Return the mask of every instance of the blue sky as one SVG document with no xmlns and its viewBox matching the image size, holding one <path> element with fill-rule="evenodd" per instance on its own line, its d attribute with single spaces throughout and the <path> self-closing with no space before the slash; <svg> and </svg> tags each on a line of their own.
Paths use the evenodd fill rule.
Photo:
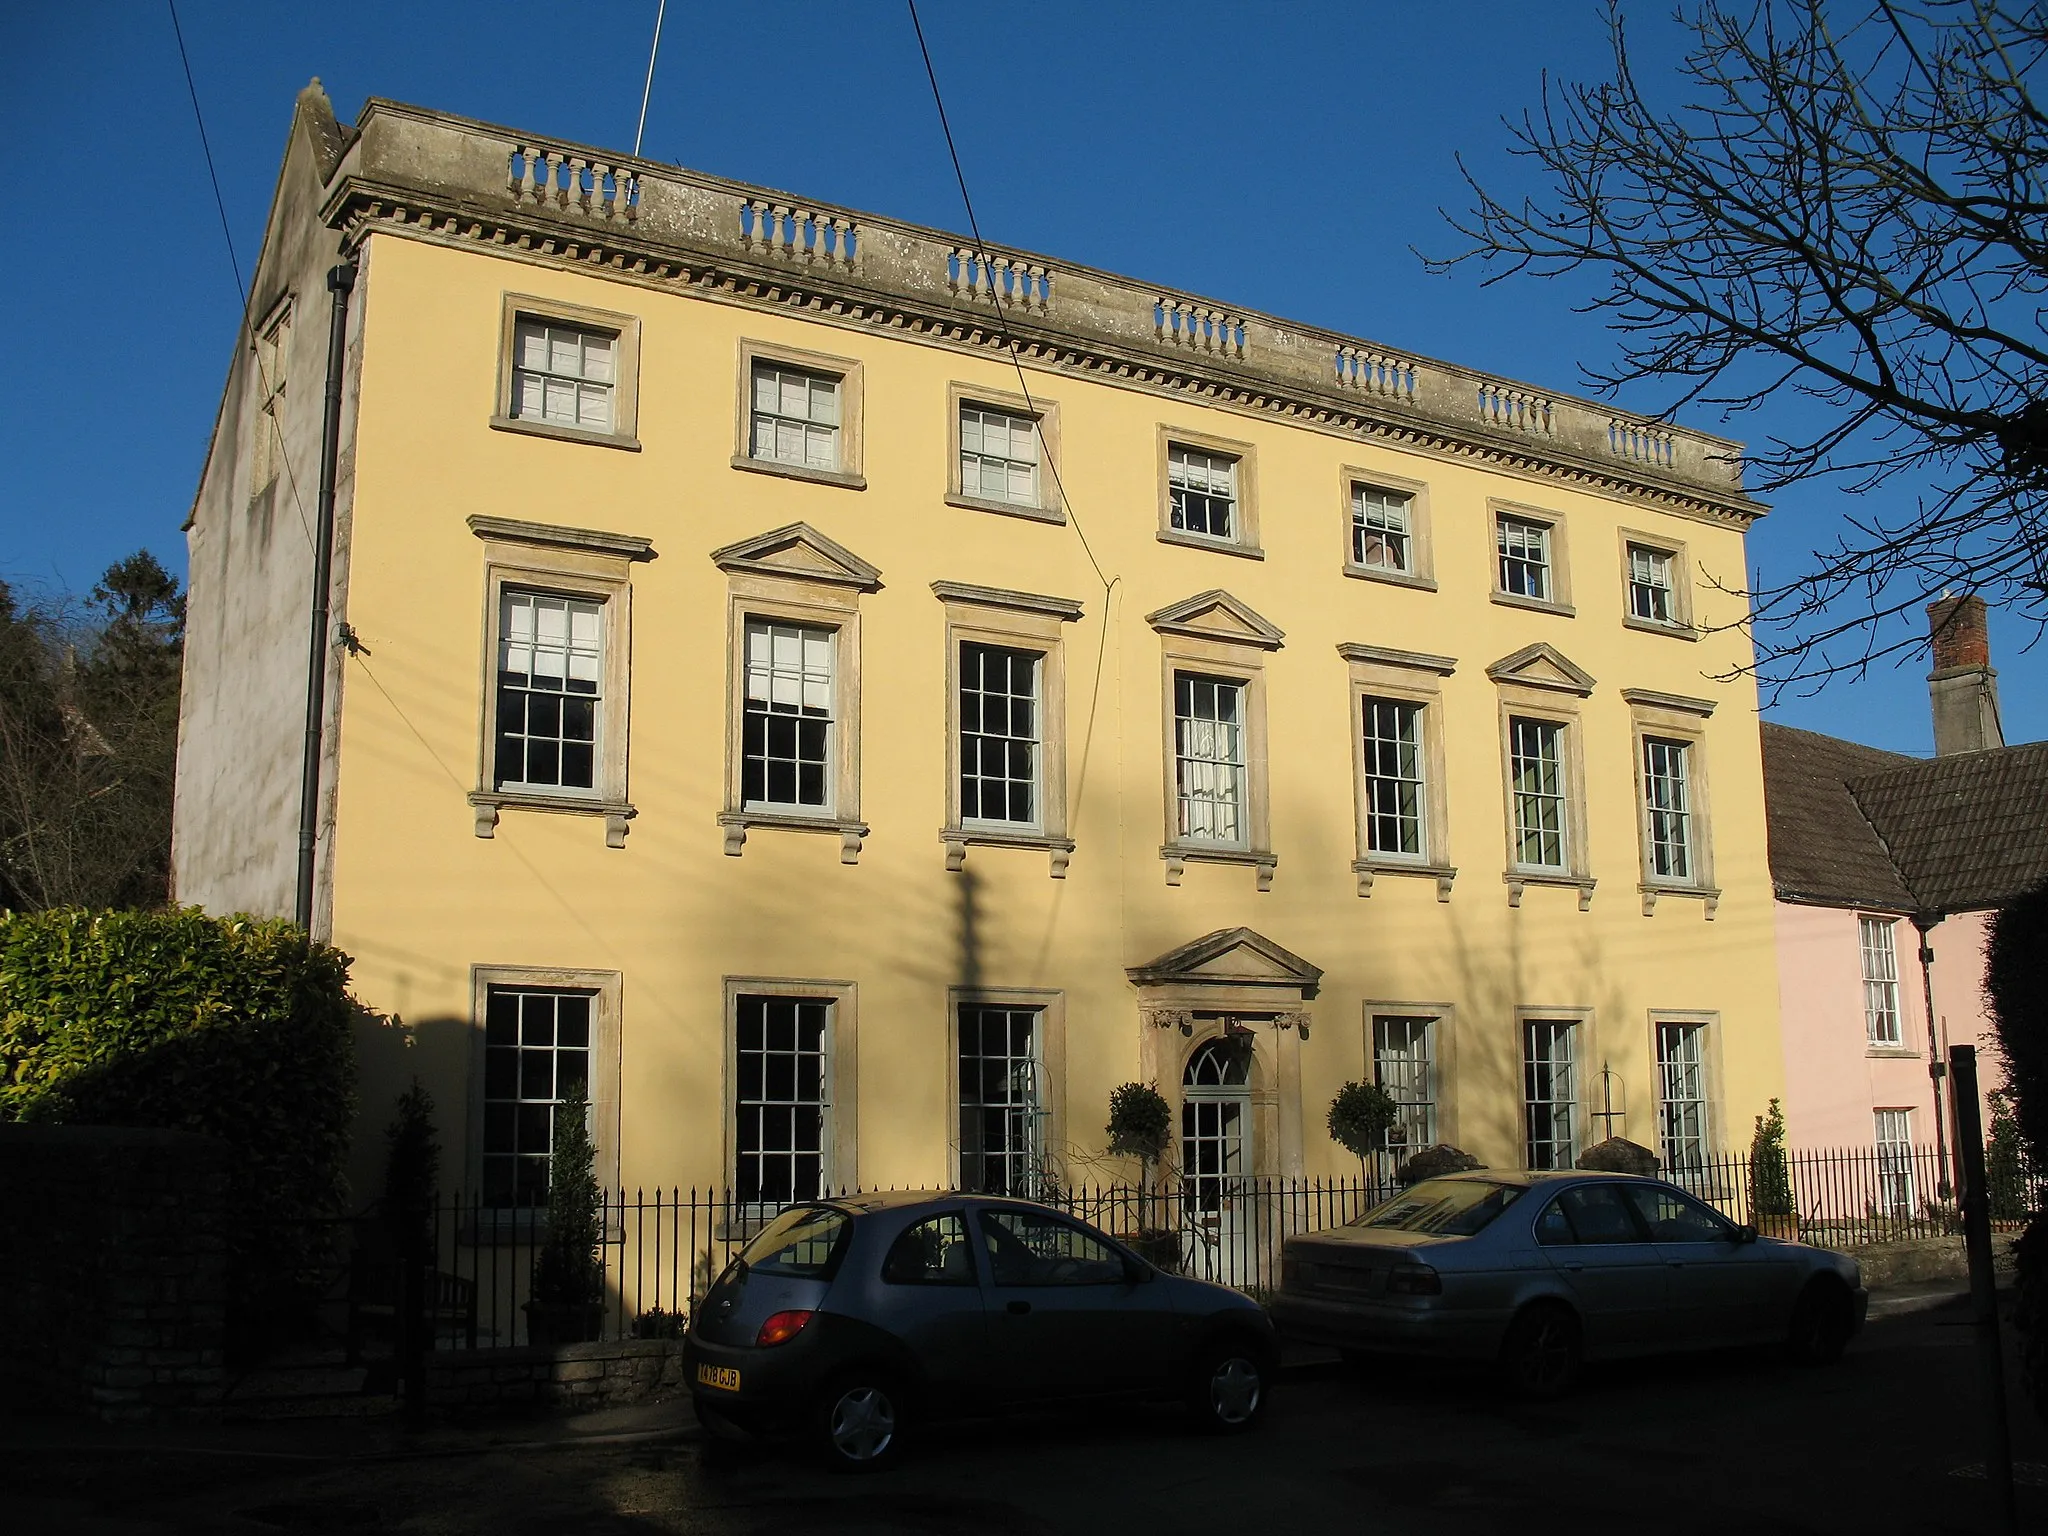
<svg viewBox="0 0 2048 1536">
<path fill-rule="evenodd" d="M 1606 49 L 1594 0 L 1533 6 L 1461 0 L 1239 6 L 1203 0 L 1041 0 L 1027 6 L 923 0 L 921 8 L 985 236 L 1555 387 L 1577 388 L 1577 365 L 1606 359 L 1612 341 L 1565 284 L 1522 281 L 1482 290 L 1475 274 L 1428 275 L 1411 249 L 1455 249 L 1439 208 L 1463 206 L 1456 155 L 1501 189 L 1518 184 L 1499 118 L 1536 101 L 1543 70 L 1574 79 L 1601 74 Z M 0 580 L 80 590 L 109 562 L 142 545 L 182 572 L 182 534 L 240 309 L 166 7 L 160 0 L 73 0 L 0 7 L 0 134 L 10 149 L 13 239 L 0 246 L 0 271 L 31 331 L 77 327 L 61 346 L 48 331 L 0 375 Z M 253 264 L 296 90 L 318 74 L 346 119 L 373 93 L 609 147 L 630 148 L 656 0 L 586 0 L 573 7 L 519 0 L 359 0 L 346 6 L 181 0 L 180 13 L 243 273 Z M 740 7 L 671 0 L 643 152 L 744 180 L 951 229 L 965 222 L 902 0 L 757 0 Z M 1921 656 L 1775 707 L 1774 718 L 1908 752 L 1932 748 Z M 1816 486 L 1782 494 L 1751 537 L 1751 565 L 1781 577 L 1828 540 L 1843 503 L 1839 490 Z M 1993 615 L 2008 740 L 2048 738 L 2048 681 L 2022 626 Z M 1668 7 L 1648 0 L 1636 25 L 1650 43 Z M 1727 429 L 1760 438 L 1768 415 Z M 87 423 L 54 429 L 52 406 Z M 1722 431 L 1710 413 L 1680 419 Z"/>
</svg>

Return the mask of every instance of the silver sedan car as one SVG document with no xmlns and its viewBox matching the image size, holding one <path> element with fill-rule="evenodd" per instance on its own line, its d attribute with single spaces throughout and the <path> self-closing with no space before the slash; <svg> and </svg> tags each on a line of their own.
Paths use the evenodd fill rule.
<svg viewBox="0 0 2048 1536">
<path fill-rule="evenodd" d="M 1660 1179 L 1591 1173 L 1546 1174 L 1480 1171 L 1425 1180 L 1341 1227 L 1285 1241 L 1281 1288 L 1270 1308 L 1283 1337 L 1362 1355 L 1389 1353 L 1498 1362 L 1509 1388 L 1526 1397 L 1553 1397 L 1571 1387 L 1584 1360 L 1759 1343 L 1782 1343 L 1803 1363 L 1831 1363 L 1863 1324 L 1868 1299 L 1856 1261 L 1836 1252 L 1760 1237 Z"/>
</svg>

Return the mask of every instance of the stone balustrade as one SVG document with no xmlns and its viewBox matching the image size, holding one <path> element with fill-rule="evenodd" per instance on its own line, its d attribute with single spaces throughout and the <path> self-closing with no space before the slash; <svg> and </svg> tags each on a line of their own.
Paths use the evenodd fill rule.
<svg viewBox="0 0 2048 1536">
<path fill-rule="evenodd" d="M 853 217 L 752 197 L 741 204 L 741 232 L 747 251 L 852 271 L 858 251 L 859 229 Z"/>
<path fill-rule="evenodd" d="M 1051 296 L 1052 275 L 1045 264 L 1027 258 L 971 246 L 954 246 L 946 254 L 947 286 L 954 295 L 976 303 L 987 301 L 1008 309 L 1017 309 L 1045 316 Z"/>
<path fill-rule="evenodd" d="M 600 259 L 656 281 L 717 279 L 727 287 L 761 281 L 780 294 L 802 271 L 813 302 L 855 319 L 932 314 L 935 324 L 964 306 L 1002 311 L 1012 340 L 1080 365 L 1084 358 L 1160 387 L 1196 389 L 1323 421 L 1396 420 L 1404 433 L 1418 431 L 1691 488 L 1737 510 L 1753 506 L 1741 492 L 1740 445 L 1442 362 L 1024 252 L 979 246 L 935 230 L 787 197 L 698 172 L 527 137 L 421 109 L 373 100 L 335 178 L 359 182 L 358 204 L 439 232 L 513 243 L 581 262 Z M 547 218 L 524 233 L 508 226 L 495 234 L 477 214 L 493 203 Z M 962 341 L 999 334 L 970 327 Z M 498 186 L 484 167 L 508 168 Z"/>
<path fill-rule="evenodd" d="M 1547 435 L 1552 433 L 1554 403 L 1549 397 L 1534 391 L 1483 379 L 1477 386 L 1478 406 L 1481 418 L 1489 424 L 1521 432 Z"/>
<path fill-rule="evenodd" d="M 1608 437 L 1610 451 L 1622 458 L 1664 469 L 1670 469 L 1675 461 L 1674 431 L 1670 427 L 1647 421 L 1616 417 L 1608 422 Z"/>
<path fill-rule="evenodd" d="M 1335 362 L 1336 381 L 1344 388 L 1411 402 L 1416 397 L 1417 365 L 1414 360 L 1400 355 L 1343 343 L 1337 347 Z"/>
<path fill-rule="evenodd" d="M 1157 339 L 1167 344 L 1241 359 L 1245 356 L 1247 333 L 1244 317 L 1200 301 L 1174 295 L 1159 295 L 1154 300 L 1154 329 Z"/>
<path fill-rule="evenodd" d="M 549 146 L 522 142 L 512 145 L 509 161 L 508 188 L 515 201 L 533 203 L 603 219 L 631 220 L 636 216 L 639 191 L 637 177 L 617 164 Z"/>
</svg>

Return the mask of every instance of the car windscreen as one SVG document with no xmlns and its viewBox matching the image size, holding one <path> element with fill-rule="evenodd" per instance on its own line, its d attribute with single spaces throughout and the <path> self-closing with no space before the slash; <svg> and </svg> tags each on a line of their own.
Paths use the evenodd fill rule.
<svg viewBox="0 0 2048 1536">
<path fill-rule="evenodd" d="M 1478 1233 L 1527 1190 L 1523 1187 L 1468 1179 L 1440 1179 L 1423 1181 L 1346 1224 L 1355 1228 L 1375 1228 L 1449 1236 L 1468 1236 Z"/>
<path fill-rule="evenodd" d="M 847 1213 L 827 1207 L 797 1207 L 781 1214 L 747 1244 L 740 1257 L 750 1273 L 806 1279 L 830 1280 L 836 1270 L 852 1224 Z"/>
</svg>

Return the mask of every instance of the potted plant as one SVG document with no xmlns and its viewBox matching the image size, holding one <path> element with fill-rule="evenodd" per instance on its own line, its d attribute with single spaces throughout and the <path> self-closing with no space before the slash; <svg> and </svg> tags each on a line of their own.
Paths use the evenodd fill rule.
<svg viewBox="0 0 2048 1536">
<path fill-rule="evenodd" d="M 1405 1187 L 1439 1176 L 1478 1169 L 1484 1166 L 1479 1159 L 1456 1147 L 1443 1142 L 1420 1150 L 1401 1165 L 1396 1174 L 1397 1181 Z"/>
<path fill-rule="evenodd" d="M 1612 1136 L 1584 1150 L 1577 1161 L 1577 1167 L 1584 1170 L 1645 1176 L 1655 1176 L 1660 1170 L 1661 1164 L 1656 1154 L 1646 1147 L 1618 1136 Z"/>
<path fill-rule="evenodd" d="M 1397 1122 L 1399 1114 L 1398 1105 L 1382 1086 L 1352 1081 L 1344 1083 L 1331 1102 L 1327 1114 L 1327 1127 L 1333 1139 L 1360 1160 L 1362 1178 L 1367 1177 L 1366 1165 L 1370 1155 L 1387 1150 L 1387 1135 Z"/>
<path fill-rule="evenodd" d="M 594 1341 L 601 1333 L 604 1308 L 604 1277 L 599 1252 L 602 1235 L 600 1199 L 594 1173 L 594 1148 L 588 1131 L 588 1106 L 583 1090 L 578 1086 L 557 1106 L 553 1128 L 545 1235 L 535 1258 L 530 1299 L 525 1305 L 530 1343 L 546 1346 Z"/>
<path fill-rule="evenodd" d="M 1171 1109 L 1162 1095 L 1149 1084 L 1130 1082 L 1113 1089 L 1110 1098 L 1110 1114 L 1107 1132 L 1109 1153 L 1140 1158 L 1141 1168 L 1137 1210 L 1138 1230 L 1131 1244 L 1144 1258 L 1164 1269 L 1177 1270 L 1181 1256 L 1179 1234 L 1170 1228 L 1155 1227 L 1152 1222 L 1152 1201 L 1156 1186 L 1158 1166 L 1171 1138 Z"/>
<path fill-rule="evenodd" d="M 1799 1234 L 1786 1150 L 1786 1127 L 1779 1098 L 1772 1098 L 1767 1113 L 1756 1117 L 1750 1152 L 1749 1203 L 1753 1222 L 1762 1235 L 1796 1240 Z"/>
</svg>

